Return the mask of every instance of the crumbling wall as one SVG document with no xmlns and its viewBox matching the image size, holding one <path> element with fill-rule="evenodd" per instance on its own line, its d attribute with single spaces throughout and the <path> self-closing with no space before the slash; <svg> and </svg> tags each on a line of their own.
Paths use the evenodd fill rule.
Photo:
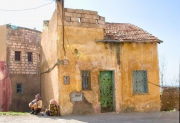
<svg viewBox="0 0 180 123">
<path fill-rule="evenodd" d="M 94 11 L 79 9 L 75 9 L 65 8 L 64 11 L 65 16 L 64 19 L 65 20 L 64 23 L 65 25 L 70 26 L 79 26 L 83 27 L 96 28 L 104 28 L 105 21 L 105 17 L 100 16 L 99 17 L 98 12 Z"/>
<path fill-rule="evenodd" d="M 163 91 L 161 98 L 161 111 L 167 111 L 172 110 L 176 109 L 174 110 L 179 110 L 179 93 L 180 95 L 179 90 L 179 88 L 168 88 L 164 90 Z"/>
</svg>

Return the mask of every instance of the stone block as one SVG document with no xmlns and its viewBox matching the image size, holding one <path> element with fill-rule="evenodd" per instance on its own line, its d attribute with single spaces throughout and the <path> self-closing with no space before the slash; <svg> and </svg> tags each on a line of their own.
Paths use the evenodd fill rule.
<svg viewBox="0 0 180 123">
<path fill-rule="evenodd" d="M 89 22 L 93 24 L 96 24 L 98 22 L 94 19 L 89 19 Z"/>
<path fill-rule="evenodd" d="M 90 14 L 94 15 L 98 15 L 98 12 L 96 11 L 90 11 Z"/>
<path fill-rule="evenodd" d="M 99 16 L 97 15 L 91 15 L 92 17 L 92 19 L 98 19 L 99 21 Z"/>
<path fill-rule="evenodd" d="M 91 11 L 89 10 L 83 10 L 82 13 L 87 14 L 91 14 Z"/>
<path fill-rule="evenodd" d="M 85 18 L 91 19 L 92 17 L 92 15 L 90 14 L 82 14 L 82 17 Z"/>
<path fill-rule="evenodd" d="M 83 16 L 79 13 L 75 13 L 74 12 L 73 17 L 79 18 Z"/>
<path fill-rule="evenodd" d="M 67 8 L 66 7 L 66 11 L 69 12 L 74 13 L 75 11 L 75 9 Z"/>
<path fill-rule="evenodd" d="M 70 22 L 71 21 L 71 17 L 69 16 L 65 16 L 65 21 L 66 21 Z"/>
<path fill-rule="evenodd" d="M 105 17 L 99 16 L 99 20 L 105 21 Z"/>
<path fill-rule="evenodd" d="M 66 12 L 65 11 L 65 16 L 73 17 L 74 13 Z"/>
<path fill-rule="evenodd" d="M 98 24 L 102 24 L 102 25 L 106 23 L 104 22 L 106 21 L 98 20 Z"/>
<path fill-rule="evenodd" d="M 75 13 L 83 13 L 83 10 L 81 9 L 77 9 L 76 8 Z"/>
<path fill-rule="evenodd" d="M 80 23 L 78 22 L 72 22 L 72 26 L 80 26 Z"/>
<path fill-rule="evenodd" d="M 85 18 L 81 18 L 81 22 L 84 23 L 89 23 L 89 19 Z"/>
</svg>

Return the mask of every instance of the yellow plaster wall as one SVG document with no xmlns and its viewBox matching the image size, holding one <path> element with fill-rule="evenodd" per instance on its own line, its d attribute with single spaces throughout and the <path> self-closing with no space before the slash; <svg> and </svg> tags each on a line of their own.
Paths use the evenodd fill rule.
<svg viewBox="0 0 180 123">
<path fill-rule="evenodd" d="M 0 61 L 6 61 L 6 40 L 7 34 L 6 29 L 6 25 L 2 25 L 4 26 L 0 26 Z"/>
<path fill-rule="evenodd" d="M 137 43 L 139 44 L 133 43 L 126 43 L 121 45 L 121 72 L 122 78 L 121 76 L 122 87 L 120 87 L 120 88 L 122 92 L 122 102 L 120 105 L 122 110 L 126 108 L 135 108 L 135 110 L 140 111 L 148 111 L 159 110 L 160 106 L 160 88 L 152 84 L 160 85 L 159 84 L 159 77 L 158 58 L 157 43 Z M 132 71 L 135 70 L 147 70 L 148 72 L 148 81 L 152 83 L 148 83 L 148 94 L 136 95 L 133 94 L 132 79 Z"/>
<path fill-rule="evenodd" d="M 66 65 L 60 65 L 54 69 L 51 73 L 41 75 L 42 95 L 44 97 L 47 105 L 50 97 L 58 99 L 60 105 L 60 109 L 61 115 L 67 115 L 72 114 L 73 110 L 73 104 L 70 100 L 70 93 L 75 91 L 82 92 L 87 101 L 92 104 L 95 113 L 101 113 L 100 102 L 99 79 L 99 75 L 100 71 L 106 70 L 113 71 L 114 75 L 114 81 L 115 91 L 114 89 L 115 101 L 114 110 L 118 112 L 123 110 L 125 106 L 126 107 L 133 107 L 139 111 L 159 109 L 160 103 L 159 88 L 153 85 L 148 85 L 149 89 L 149 93 L 145 95 L 132 95 L 132 70 L 137 69 L 139 70 L 144 69 L 148 70 L 148 80 L 158 85 L 159 79 L 158 67 L 157 44 L 130 44 L 126 43 L 122 45 L 123 44 L 105 43 L 98 43 L 94 40 L 100 40 L 104 38 L 104 29 L 100 26 L 94 26 L 92 27 L 83 23 L 79 24 L 79 22 L 68 22 L 72 24 L 65 24 L 64 31 L 64 43 L 63 38 L 62 16 L 61 12 L 62 6 L 58 1 L 57 6 L 58 15 L 55 12 L 50 22 L 49 28 L 44 30 L 42 36 L 43 38 L 41 42 L 42 44 L 42 49 L 41 72 L 42 72 L 53 66 L 57 59 L 61 60 L 66 59 L 70 62 Z M 91 90 L 82 91 L 81 76 L 81 70 L 90 70 L 91 74 Z M 64 82 L 64 76 L 70 76 L 70 84 L 65 86 Z M 58 35 L 59 36 L 55 35 L 56 30 Z M 56 16 L 58 18 L 57 23 L 56 20 Z"/>
<path fill-rule="evenodd" d="M 42 46 L 41 51 L 41 73 L 42 73 L 52 68 L 57 61 L 57 37 L 58 39 L 57 32 L 57 16 L 56 11 L 55 11 L 50 22 L 49 21 L 49 26 L 44 24 L 42 35 L 41 46 Z M 58 82 L 58 67 L 56 66 L 51 72 L 42 74 L 41 77 L 41 92 L 43 104 L 43 107 L 44 109 L 44 105 L 47 109 L 49 105 L 49 101 L 52 99 L 55 99 L 58 103 L 59 99 Z"/>
<path fill-rule="evenodd" d="M 74 91 L 83 92 L 85 97 L 89 103 L 91 103 L 93 106 L 95 113 L 100 113 L 100 99 L 99 94 L 100 96 L 99 87 L 99 72 L 102 70 L 110 70 L 114 71 L 116 77 L 115 80 L 116 81 L 115 85 L 119 87 L 120 85 L 120 70 L 117 64 L 117 57 L 116 51 L 120 45 L 99 43 L 96 43 L 95 40 L 102 39 L 103 39 L 104 31 L 102 28 L 87 28 L 81 27 L 65 26 L 65 38 L 64 47 L 66 51 L 66 58 L 64 55 L 63 47 L 59 47 L 60 56 L 60 60 L 65 58 L 69 60 L 69 64 L 65 65 L 59 66 L 59 73 L 60 93 L 60 97 L 61 115 L 65 115 L 70 114 L 73 112 L 73 105 L 70 101 L 70 93 Z M 83 70 L 90 70 L 91 74 L 91 90 L 85 91 L 82 90 L 81 78 L 81 74 L 80 71 Z M 66 76 L 70 76 L 70 84 L 68 85 L 64 85 L 63 82 L 63 77 Z M 117 88 L 115 92 L 117 94 L 116 95 L 120 95 L 120 91 Z M 116 96 L 116 103 L 119 103 L 120 97 Z M 61 31 L 62 27 L 59 27 L 59 35 L 62 35 Z M 60 46 L 64 45 L 63 44 L 60 40 Z M 74 52 L 75 49 L 77 49 L 78 53 Z M 118 109 L 118 105 L 115 107 Z"/>
</svg>

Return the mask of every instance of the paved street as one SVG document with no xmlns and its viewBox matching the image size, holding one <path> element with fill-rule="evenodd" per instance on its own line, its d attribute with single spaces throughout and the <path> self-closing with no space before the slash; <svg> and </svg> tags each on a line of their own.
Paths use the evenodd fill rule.
<svg viewBox="0 0 180 123">
<path fill-rule="evenodd" d="M 94 115 L 73 116 L 63 116 L 59 117 L 41 116 L 37 116 L 28 114 L 23 116 L 0 116 L 0 123 L 179 123 L 179 112 L 148 112 L 144 113 L 134 112 L 132 113 L 118 113 L 120 114 L 114 113 L 106 113 Z"/>
</svg>

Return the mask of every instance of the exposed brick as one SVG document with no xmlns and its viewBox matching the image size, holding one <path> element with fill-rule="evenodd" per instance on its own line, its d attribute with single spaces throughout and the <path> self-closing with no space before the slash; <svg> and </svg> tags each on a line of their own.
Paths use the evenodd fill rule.
<svg viewBox="0 0 180 123">
<path fill-rule="evenodd" d="M 105 21 L 105 17 L 99 16 L 99 20 Z"/>
<path fill-rule="evenodd" d="M 89 23 L 89 19 L 85 18 L 81 18 L 81 22 L 84 23 Z"/>
<path fill-rule="evenodd" d="M 99 21 L 99 16 L 97 15 L 91 15 L 92 17 L 92 19 L 98 19 Z"/>
<path fill-rule="evenodd" d="M 90 14 L 97 15 L 98 15 L 98 12 L 96 11 L 90 11 Z"/>
<path fill-rule="evenodd" d="M 75 13 L 83 13 L 83 10 L 81 9 L 77 9 L 76 8 Z"/>
<path fill-rule="evenodd" d="M 90 14 L 92 13 L 88 10 L 83 10 L 82 13 L 86 14 Z"/>
<path fill-rule="evenodd" d="M 98 19 L 98 23 L 101 24 L 105 24 L 105 21 L 99 20 Z"/>
<path fill-rule="evenodd" d="M 69 12 L 74 13 L 75 11 L 75 9 L 73 9 L 67 8 L 66 11 Z"/>
<path fill-rule="evenodd" d="M 96 24 L 96 20 L 94 19 L 90 19 L 89 22 L 95 24 Z"/>
<path fill-rule="evenodd" d="M 79 22 L 79 18 L 77 18 L 71 17 L 71 21 L 75 22 Z"/>
<path fill-rule="evenodd" d="M 78 17 L 78 18 L 83 16 L 79 13 L 75 13 L 74 12 L 73 17 Z"/>
<path fill-rule="evenodd" d="M 73 14 L 75 13 L 65 12 L 65 16 L 73 17 Z"/>
<path fill-rule="evenodd" d="M 88 14 L 82 14 L 83 19 L 84 18 L 88 18 L 88 19 L 92 18 L 92 15 Z"/>
<path fill-rule="evenodd" d="M 71 21 L 71 17 L 67 16 L 65 16 L 65 21 L 69 21 L 67 22 Z"/>
</svg>

